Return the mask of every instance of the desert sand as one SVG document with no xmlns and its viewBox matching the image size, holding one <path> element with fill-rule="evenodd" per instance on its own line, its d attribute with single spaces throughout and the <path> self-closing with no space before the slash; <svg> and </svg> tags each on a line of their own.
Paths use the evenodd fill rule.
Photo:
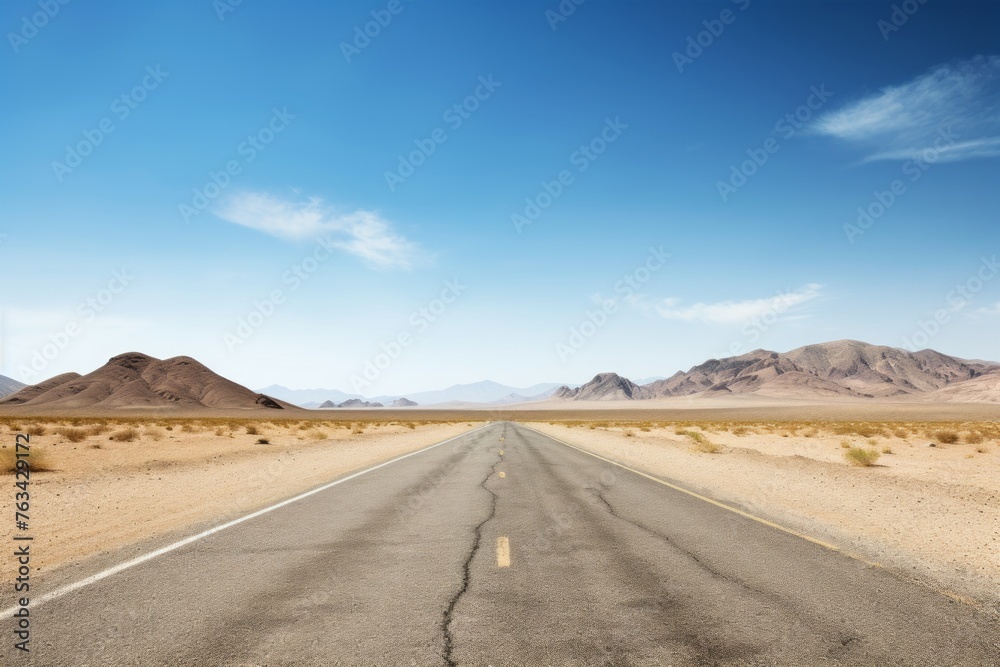
<svg viewBox="0 0 1000 667">
<path fill-rule="evenodd" d="M 52 470 L 31 474 L 31 532 L 34 536 L 34 563 L 44 572 L 64 564 L 210 522 L 218 524 L 355 471 L 441 441 L 475 427 L 470 422 L 354 422 L 227 420 L 130 420 L 120 419 L 80 420 L 77 427 L 63 420 L 6 420 L 0 433 L 0 454 L 8 456 L 13 448 L 14 432 L 33 431 L 32 446 L 42 453 Z M 13 518 L 14 493 L 0 494 L 0 512 Z M 5 472 L 0 477 L 13 482 L 13 475 Z"/>
<path fill-rule="evenodd" d="M 735 400 L 694 397 L 636 402 L 568 403 L 562 409 L 444 410 L 381 410 L 301 411 L 302 419 L 264 419 L 259 411 L 179 418 L 116 412 L 117 417 L 0 417 L 0 454 L 10 453 L 14 432 L 29 431 L 54 470 L 33 476 L 32 518 L 40 567 L 48 570 L 118 548 L 170 535 L 182 535 L 207 522 L 220 523 L 349 473 L 451 437 L 490 420 L 517 420 L 577 446 L 747 510 L 961 597 L 981 601 L 997 600 L 1000 581 L 1000 429 L 994 405 L 964 404 L 781 401 L 745 396 Z M 844 457 L 850 446 L 880 453 L 873 467 L 854 467 Z M 0 497 L 0 510 L 11 512 L 12 494 Z"/>
</svg>

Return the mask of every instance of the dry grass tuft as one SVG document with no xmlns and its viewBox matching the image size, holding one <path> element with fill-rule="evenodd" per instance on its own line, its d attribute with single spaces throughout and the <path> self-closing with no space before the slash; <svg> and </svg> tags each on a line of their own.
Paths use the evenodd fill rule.
<svg viewBox="0 0 1000 667">
<path fill-rule="evenodd" d="M 860 447 L 850 447 L 844 454 L 846 460 L 851 464 L 860 467 L 869 467 L 875 465 L 880 456 L 879 452 L 873 449 L 868 449 Z"/>
<path fill-rule="evenodd" d="M 120 442 L 132 442 L 140 437 L 139 431 L 133 427 L 129 427 L 118 430 L 109 437 L 109 440 Z"/>
<path fill-rule="evenodd" d="M 940 444 L 953 444 L 957 443 L 959 439 L 959 435 L 956 431 L 950 430 L 939 430 L 934 433 L 934 436 Z"/>
<path fill-rule="evenodd" d="M 977 431 L 970 431 L 963 436 L 964 443 L 973 444 L 979 444 L 984 441 L 985 437 L 981 432 Z"/>
<path fill-rule="evenodd" d="M 696 451 L 703 453 L 718 453 L 721 448 L 716 444 L 710 441 L 701 433 L 694 431 L 685 431 L 684 435 L 690 438 L 693 442 Z"/>
<path fill-rule="evenodd" d="M 55 470 L 51 459 L 45 450 L 39 449 L 38 445 L 30 445 L 29 456 L 27 457 L 30 473 L 43 472 Z M 16 447 L 12 445 L 0 447 L 0 473 L 13 474 L 17 471 L 17 464 Z"/>
<path fill-rule="evenodd" d="M 63 427 L 55 430 L 56 433 L 66 438 L 69 442 L 76 443 L 82 442 L 91 434 L 90 430 L 86 428 L 67 427 Z"/>
</svg>

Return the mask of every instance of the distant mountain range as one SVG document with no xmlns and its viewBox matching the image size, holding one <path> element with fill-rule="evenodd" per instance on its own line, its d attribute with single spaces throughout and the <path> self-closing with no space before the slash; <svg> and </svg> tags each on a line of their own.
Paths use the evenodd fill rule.
<svg viewBox="0 0 1000 667">
<path fill-rule="evenodd" d="M 1 375 L 0 376 L 0 398 L 10 395 L 24 388 L 26 385 L 11 378 Z"/>
<path fill-rule="evenodd" d="M 238 409 L 282 409 L 293 406 L 253 391 L 218 375 L 194 359 L 184 356 L 161 360 L 136 352 L 130 352 L 113 357 L 102 367 L 86 375 L 67 373 L 49 379 L 39 384 L 28 386 L 0 400 L 0 406 L 16 406 L 70 409 L 97 408 L 101 409 L 151 407 Z"/>
<path fill-rule="evenodd" d="M 787 353 L 758 350 L 736 357 L 709 360 L 684 372 L 646 384 L 639 384 L 613 373 L 602 373 L 578 388 L 560 387 L 551 399 L 581 401 L 640 400 L 686 396 L 711 396 L 749 394 L 778 398 L 897 398 L 911 396 L 968 402 L 1000 402 L 1000 364 L 995 362 L 966 360 L 948 356 L 932 350 L 922 350 L 917 352 L 847 340 L 800 347 Z"/>
<path fill-rule="evenodd" d="M 0 399 L 0 407 L 55 410 L 139 408 L 294 410 L 300 398 L 328 397 L 312 405 L 327 408 L 370 408 L 422 405 L 479 407 L 542 401 L 634 401 L 676 397 L 745 395 L 820 400 L 909 399 L 1000 404 L 1000 363 L 961 359 L 930 350 L 911 351 L 847 340 L 805 346 L 785 353 L 757 350 L 734 358 L 712 359 L 669 377 L 639 384 L 615 373 L 600 373 L 584 385 L 576 387 L 541 384 L 519 389 L 490 381 L 452 386 L 443 390 L 368 399 L 330 390 L 290 390 L 274 385 L 258 393 L 218 375 L 189 356 L 161 360 L 134 351 L 119 355 L 89 374 L 66 373 L 27 387 L 0 375 L 0 387 L 14 391 Z"/>
<path fill-rule="evenodd" d="M 418 392 L 404 395 L 388 395 L 369 397 L 328 389 L 311 389 L 299 390 L 289 389 L 280 385 L 272 385 L 261 389 L 260 393 L 274 397 L 302 407 L 321 407 L 328 402 L 336 406 L 352 401 L 392 405 L 401 400 L 408 400 L 418 405 L 453 404 L 473 403 L 478 404 L 506 404 L 526 402 L 546 399 L 561 385 L 557 383 L 543 383 L 521 388 L 505 385 L 488 380 L 469 384 L 457 384 L 442 390 Z"/>
</svg>

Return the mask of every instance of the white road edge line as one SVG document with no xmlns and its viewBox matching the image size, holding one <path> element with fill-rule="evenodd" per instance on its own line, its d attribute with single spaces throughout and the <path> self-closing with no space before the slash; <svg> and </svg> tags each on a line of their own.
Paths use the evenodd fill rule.
<svg viewBox="0 0 1000 667">
<path fill-rule="evenodd" d="M 877 563 L 870 562 L 858 556 L 844 552 L 837 546 L 810 536 L 709 497 L 695 492 L 650 474 L 646 473 L 614 460 L 600 455 L 552 436 L 521 423 L 524 428 L 558 443 L 628 471 L 664 486 L 758 523 L 820 546 L 830 551 L 842 553 L 854 559 L 871 566 L 880 567 Z"/>
<path fill-rule="evenodd" d="M 351 474 L 267 507 L 194 535 L 125 562 L 30 600 L 30 607 L 34 609 L 45 603 L 64 596 L 119 573 L 176 550 L 182 547 L 283 507 L 378 469 L 419 454 L 492 426 L 494 421 L 478 428 L 463 433 L 443 441 Z M 0 617 L 10 618 L 21 606 L 13 606 L 0 612 Z"/>
</svg>

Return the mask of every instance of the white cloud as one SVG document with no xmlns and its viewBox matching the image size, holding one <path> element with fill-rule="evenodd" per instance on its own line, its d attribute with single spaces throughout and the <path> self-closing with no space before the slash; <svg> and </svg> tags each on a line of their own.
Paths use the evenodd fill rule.
<svg viewBox="0 0 1000 667">
<path fill-rule="evenodd" d="M 976 310 L 974 314 L 980 315 L 995 316 L 1000 315 L 1000 302 L 996 303 L 986 307 L 981 307 Z"/>
<path fill-rule="evenodd" d="M 243 192 L 225 199 L 212 213 L 226 221 L 253 229 L 284 240 L 295 241 L 309 240 L 319 237 L 329 237 L 331 245 L 343 251 L 361 258 L 371 265 L 380 268 L 410 268 L 418 261 L 422 254 L 418 246 L 393 230 L 391 223 L 373 211 L 357 210 L 348 214 L 338 211 L 317 197 L 310 197 L 304 201 L 283 199 L 266 193 Z"/>
<path fill-rule="evenodd" d="M 954 161 L 980 157 L 1000 156 L 1000 56 L 979 56 L 972 59 L 938 66 L 908 83 L 884 88 L 878 93 L 821 116 L 813 128 L 820 133 L 858 144 L 870 152 L 866 160 L 907 160 L 926 149 L 938 147 L 940 161 Z"/>
<path fill-rule="evenodd" d="M 665 319 L 689 322 L 699 321 L 714 324 L 739 324 L 768 313 L 783 314 L 796 307 L 821 296 L 822 285 L 811 283 L 800 288 L 771 297 L 737 301 L 730 300 L 712 303 L 697 303 L 687 306 L 682 305 L 680 299 L 676 298 L 663 299 L 652 304 L 653 310 Z"/>
</svg>

